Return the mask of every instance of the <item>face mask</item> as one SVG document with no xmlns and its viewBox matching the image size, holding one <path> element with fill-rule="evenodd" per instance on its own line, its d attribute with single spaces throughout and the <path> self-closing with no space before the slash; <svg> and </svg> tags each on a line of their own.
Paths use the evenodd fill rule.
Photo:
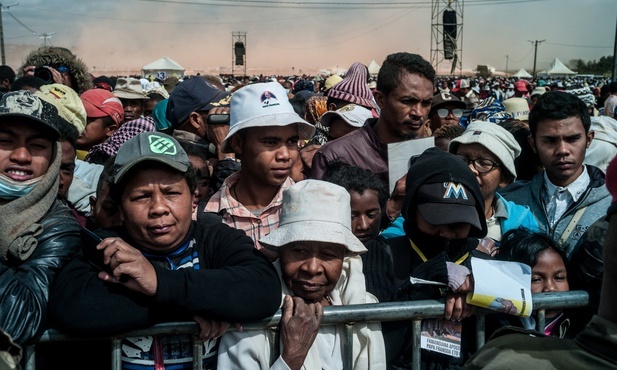
<svg viewBox="0 0 617 370">
<path fill-rule="evenodd" d="M 290 89 L 285 89 L 286 94 L 289 94 L 290 93 Z"/>
<path fill-rule="evenodd" d="M 25 181 L 15 181 L 3 174 L 0 174 L 0 198 L 6 200 L 13 200 L 21 197 L 26 195 L 35 188 L 38 184 L 43 178 L 43 176 L 29 180 Z"/>
</svg>

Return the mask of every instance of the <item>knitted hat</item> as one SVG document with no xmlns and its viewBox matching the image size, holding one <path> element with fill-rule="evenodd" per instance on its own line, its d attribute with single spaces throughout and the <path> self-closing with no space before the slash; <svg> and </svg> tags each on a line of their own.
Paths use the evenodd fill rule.
<svg viewBox="0 0 617 370">
<path fill-rule="evenodd" d="M 484 121 L 473 121 L 467 128 L 462 135 L 452 140 L 449 145 L 449 152 L 456 153 L 457 149 L 460 144 L 471 144 L 476 143 L 483 146 L 496 156 L 505 168 L 509 171 L 512 176 L 516 177 L 516 170 L 514 162 L 515 158 L 520 155 L 521 149 L 514 137 L 510 132 L 498 125 Z"/>
<path fill-rule="evenodd" d="M 367 84 L 367 69 L 363 64 L 356 62 L 349 69 L 344 79 L 329 90 L 326 96 L 333 98 L 356 104 L 370 109 L 375 106 L 373 96 Z"/>
<path fill-rule="evenodd" d="M 57 108 L 59 116 L 63 118 L 74 126 L 78 131 L 80 135 L 86 127 L 86 111 L 80 98 L 76 92 L 68 86 L 61 84 L 42 85 L 39 91 L 37 91 L 33 94 L 52 104 Z"/>
<path fill-rule="evenodd" d="M 526 99 L 522 98 L 513 97 L 505 100 L 503 102 L 506 112 L 511 114 L 515 117 L 513 118 L 524 121 L 527 121 L 529 116 L 529 105 Z"/>
<path fill-rule="evenodd" d="M 576 96 L 580 99 L 585 103 L 587 107 L 595 107 L 596 102 L 593 94 L 590 88 L 586 87 L 575 86 L 573 87 L 569 87 L 564 91 Z"/>
<path fill-rule="evenodd" d="M 288 99 L 284 88 L 277 82 L 269 82 L 267 83 L 259 83 L 248 85 L 237 90 L 231 98 L 230 105 L 230 129 L 228 134 L 220 146 L 223 153 L 229 153 L 233 151 L 229 143 L 230 138 L 242 129 L 253 127 L 262 127 L 275 126 L 279 127 L 286 126 L 296 123 L 298 126 L 299 140 L 308 140 L 314 135 L 315 127 L 300 117 L 294 110 Z"/>
<path fill-rule="evenodd" d="M 80 97 L 88 117 L 97 118 L 108 116 L 117 124 L 120 125 L 124 119 L 124 112 L 122 102 L 114 94 L 104 89 L 96 88 L 85 91 Z"/>
</svg>

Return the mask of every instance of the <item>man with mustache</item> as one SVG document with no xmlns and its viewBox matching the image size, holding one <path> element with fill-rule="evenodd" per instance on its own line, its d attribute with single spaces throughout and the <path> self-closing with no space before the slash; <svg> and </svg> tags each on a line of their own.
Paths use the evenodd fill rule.
<svg viewBox="0 0 617 370">
<path fill-rule="evenodd" d="M 374 94 L 375 100 L 381 111 L 379 118 L 369 118 L 363 127 L 345 136 L 323 146 L 314 156 L 312 167 L 312 177 L 321 180 L 328 166 L 337 160 L 372 171 L 387 185 L 388 181 L 388 165 L 387 144 L 399 142 L 416 138 L 426 119 L 430 110 L 433 96 L 433 84 L 435 76 L 435 71 L 431 65 L 419 55 L 402 52 L 389 55 L 383 63 L 378 75 L 377 88 Z"/>
<path fill-rule="evenodd" d="M 523 205 L 528 205 L 538 221 L 541 232 L 548 234 L 562 246 L 569 260 L 583 241 L 582 236 L 589 226 L 604 215 L 610 203 L 610 197 L 605 185 L 604 173 L 596 167 L 583 164 L 585 153 L 595 135 L 590 129 L 591 120 L 585 103 L 572 94 L 554 91 L 541 96 L 529 115 L 529 123 L 531 134 L 529 141 L 545 170 L 539 173 L 529 182 L 504 196 L 507 200 Z"/>
</svg>

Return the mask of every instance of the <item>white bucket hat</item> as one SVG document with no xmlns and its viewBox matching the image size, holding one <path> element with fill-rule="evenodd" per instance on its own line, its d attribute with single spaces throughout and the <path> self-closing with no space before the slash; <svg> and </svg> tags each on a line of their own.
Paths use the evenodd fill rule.
<svg viewBox="0 0 617 370">
<path fill-rule="evenodd" d="M 267 82 L 248 85 L 236 91 L 233 95 L 230 102 L 230 130 L 227 136 L 222 143 L 221 151 L 225 153 L 229 153 L 233 151 L 229 144 L 229 139 L 239 131 L 246 128 L 252 127 L 285 126 L 298 123 L 298 132 L 300 140 L 307 140 L 311 138 L 315 131 L 315 127 L 300 117 L 294 110 L 288 99 L 284 88 L 277 82 Z"/>
<path fill-rule="evenodd" d="M 359 254 L 367 251 L 364 245 L 353 233 L 351 229 L 351 217 L 350 196 L 345 188 L 328 182 L 317 180 L 304 180 L 291 186 L 283 192 L 282 208 L 279 227 L 259 241 L 263 246 L 278 248 L 293 242 L 312 241 L 332 243 L 344 245 L 350 254 Z"/>
<path fill-rule="evenodd" d="M 329 111 L 323 114 L 320 119 L 321 124 L 326 127 L 329 127 L 332 120 L 337 116 L 341 118 L 349 125 L 353 127 L 359 128 L 363 126 L 366 120 L 373 117 L 371 110 L 355 104 L 349 104 L 335 111 Z"/>
</svg>

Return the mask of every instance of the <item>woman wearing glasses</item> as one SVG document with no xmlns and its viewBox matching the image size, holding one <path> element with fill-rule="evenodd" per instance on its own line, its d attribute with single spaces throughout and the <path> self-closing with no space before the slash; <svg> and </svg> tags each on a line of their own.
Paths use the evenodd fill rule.
<svg viewBox="0 0 617 370">
<path fill-rule="evenodd" d="M 537 221 L 527 206 L 520 205 L 507 201 L 498 194 L 497 190 L 506 186 L 516 179 L 514 160 L 521 152 L 520 146 L 509 132 L 501 127 L 492 123 L 483 121 L 473 121 L 461 136 L 452 140 L 449 146 L 449 151 L 457 155 L 467 163 L 479 182 L 484 199 L 484 207 L 488 230 L 488 236 L 481 241 L 481 247 L 492 255 L 497 253 L 502 235 L 509 230 L 524 227 L 532 231 L 538 231 Z"/>
</svg>

